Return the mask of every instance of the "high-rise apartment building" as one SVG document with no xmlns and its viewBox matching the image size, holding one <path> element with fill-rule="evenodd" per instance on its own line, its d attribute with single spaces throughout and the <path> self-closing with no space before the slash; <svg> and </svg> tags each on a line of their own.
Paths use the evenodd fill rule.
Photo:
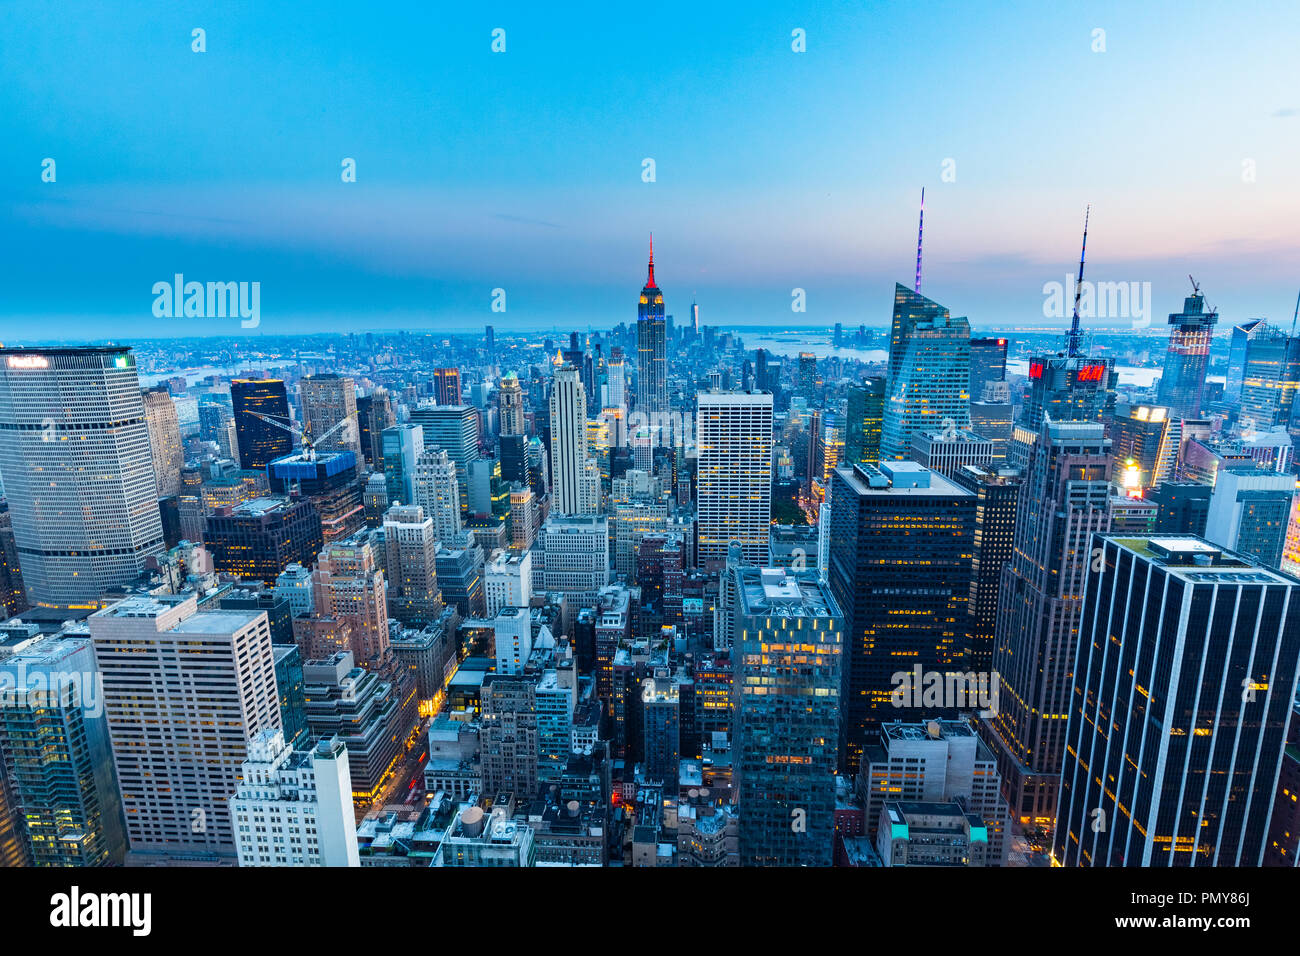
<svg viewBox="0 0 1300 956">
<path fill-rule="evenodd" d="M 164 542 L 147 420 L 133 354 L 123 346 L 21 350 L 0 348 L 0 464 L 25 586 L 30 603 L 60 607 L 97 605 L 106 590 L 134 581 L 144 569 L 146 560 L 162 551 Z"/>
<path fill-rule="evenodd" d="M 552 498 L 552 512 L 564 515 L 582 515 L 599 513 L 601 489 L 598 465 L 590 456 L 586 436 L 587 417 L 585 392 L 576 368 L 566 364 L 555 369 L 550 401 Z"/>
<path fill-rule="evenodd" d="M 725 562 L 730 542 L 739 542 L 744 562 L 757 565 L 765 560 L 768 543 L 771 508 L 773 433 L 773 399 L 771 393 L 708 391 L 697 395 L 696 434 L 697 460 L 697 562 L 702 566 Z"/>
</svg>

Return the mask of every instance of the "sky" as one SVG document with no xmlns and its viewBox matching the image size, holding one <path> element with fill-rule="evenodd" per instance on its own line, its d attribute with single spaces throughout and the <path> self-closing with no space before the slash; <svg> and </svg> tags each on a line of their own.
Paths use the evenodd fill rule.
<svg viewBox="0 0 1300 956">
<path fill-rule="evenodd" d="M 1044 286 L 1076 270 L 1084 209 L 1090 203 L 1088 279 L 1150 284 L 1156 325 L 1180 307 L 1193 273 L 1226 323 L 1260 315 L 1289 325 L 1300 282 L 1300 91 L 1292 66 L 1300 3 L 1171 3 L 910 3 L 578 4 L 139 3 L 126 5 L 13 0 L 0 5 L 0 340 L 15 342 L 200 334 L 292 334 L 317 330 L 605 328 L 634 319 L 651 231 L 668 311 L 684 322 L 694 298 L 706 325 L 886 325 L 896 282 L 913 283 L 919 192 L 926 188 L 924 292 L 983 329 L 1066 324 L 1043 316 Z M 180 273 L 188 280 L 260 283 L 260 325 L 243 330 L 239 319 L 155 317 L 153 286 Z M 343 182 L 344 160 L 355 160 L 355 182 Z M 493 52 L 494 30 L 504 30 L 504 52 Z M 800 288 L 806 312 L 791 311 Z"/>
</svg>

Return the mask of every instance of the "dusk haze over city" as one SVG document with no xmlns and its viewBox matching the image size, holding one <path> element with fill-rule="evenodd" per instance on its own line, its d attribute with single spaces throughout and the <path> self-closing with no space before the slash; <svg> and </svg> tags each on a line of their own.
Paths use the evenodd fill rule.
<svg viewBox="0 0 1300 956">
<path fill-rule="evenodd" d="M 605 943 L 654 919 L 687 946 L 718 938 L 708 913 L 773 897 L 792 867 L 794 913 L 812 916 L 811 892 L 867 895 L 866 916 L 900 943 L 948 909 L 987 936 L 1184 930 L 1228 941 L 1269 924 L 1282 931 L 1300 849 L 1300 196 L 1300 90 L 1291 74 L 1300 17 L 1296 3 L 907 3 L 539 5 L 8 2 L 0 5 L 0 870 L 11 874 L 9 926 L 51 935 L 235 944 L 328 924 L 336 944 L 381 947 L 389 935 L 350 901 L 380 901 L 415 932 L 461 936 L 478 901 L 519 912 L 471 931 L 540 939 L 523 894 L 573 900 L 600 870 L 678 869 L 651 918 L 625 894 L 595 894 L 575 914 Z M 467 868 L 454 882 L 400 870 Z"/>
</svg>

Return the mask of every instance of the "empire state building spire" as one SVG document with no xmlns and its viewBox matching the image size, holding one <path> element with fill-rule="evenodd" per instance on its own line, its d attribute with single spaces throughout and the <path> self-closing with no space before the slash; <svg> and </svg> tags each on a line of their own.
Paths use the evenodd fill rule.
<svg viewBox="0 0 1300 956">
<path fill-rule="evenodd" d="M 646 289 L 656 289 L 657 287 L 654 272 L 653 235 L 651 232 L 650 238 L 648 273 L 648 279 L 646 285 Z"/>
</svg>

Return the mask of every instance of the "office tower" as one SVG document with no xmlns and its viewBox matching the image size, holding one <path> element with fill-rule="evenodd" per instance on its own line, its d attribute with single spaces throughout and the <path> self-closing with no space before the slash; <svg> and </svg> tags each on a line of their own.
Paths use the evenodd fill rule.
<svg viewBox="0 0 1300 956">
<path fill-rule="evenodd" d="M 29 605 L 24 584 L 13 527 L 13 519 L 6 499 L 0 497 L 0 612 L 6 619 L 28 609 Z"/>
<path fill-rule="evenodd" d="M 389 507 L 388 496 L 385 475 L 381 472 L 376 472 L 369 475 L 362 494 L 365 514 L 366 527 L 373 529 L 382 526 L 382 517 Z"/>
<path fill-rule="evenodd" d="M 953 430 L 948 432 L 919 432 L 914 435 L 908 457 L 926 468 L 937 472 L 951 479 L 958 470 L 966 465 L 981 466 L 991 465 L 994 455 L 992 441 L 982 437 L 969 430 Z"/>
<path fill-rule="evenodd" d="M 535 552 L 535 572 L 540 583 L 539 590 L 565 593 L 576 606 L 589 607 L 595 603 L 597 594 L 610 581 L 608 522 L 605 516 L 565 516 L 552 513 L 543 524 L 538 536 Z"/>
<path fill-rule="evenodd" d="M 456 466 L 444 449 L 421 452 L 416 462 L 414 492 L 414 502 L 424 508 L 427 515 L 432 519 L 435 537 L 445 548 L 459 547 L 463 542 L 461 515 L 460 488 Z"/>
<path fill-rule="evenodd" d="M 389 505 L 401 503 L 420 503 L 416 496 L 417 463 L 424 451 L 424 431 L 421 426 L 409 423 L 389 426 L 381 432 L 381 464 L 385 479 L 387 498 Z"/>
<path fill-rule="evenodd" d="M 996 463 L 1002 464 L 1007 458 L 1014 430 L 1013 406 L 1008 383 L 1004 381 L 991 381 L 985 383 L 983 391 L 977 399 L 973 396 L 970 409 L 972 432 L 993 442 L 993 458 Z"/>
<path fill-rule="evenodd" d="M 433 373 L 434 395 L 436 404 L 442 406 L 454 406 L 461 404 L 461 385 L 459 368 L 436 368 Z"/>
<path fill-rule="evenodd" d="M 913 436 L 919 432 L 954 427 L 969 428 L 970 329 L 965 317 L 952 318 L 946 308 L 896 283 L 892 323 L 888 378 L 881 446 L 881 460 L 901 460 L 907 457 Z"/>
<path fill-rule="evenodd" d="M 502 606 L 491 620 L 492 625 L 496 673 L 519 676 L 523 674 L 533 648 L 533 634 L 531 613 L 529 607 L 515 606 Z"/>
<path fill-rule="evenodd" d="M 234 823 L 239 866 L 307 866 L 360 867 L 347 749 L 338 739 L 320 741 L 310 750 L 295 750 L 278 730 L 264 730 L 250 742 L 238 789 L 229 799 L 229 812 Z"/>
<path fill-rule="evenodd" d="M 493 618 L 501 608 L 529 606 L 533 591 L 532 552 L 525 550 L 517 554 L 499 552 L 484 566 L 486 614 Z"/>
<path fill-rule="evenodd" d="M 1079 356 L 1069 357 L 1051 354 L 1034 357 L 1029 364 L 1029 386 L 1008 457 L 1009 464 L 1024 469 L 1032 454 L 1031 447 L 1040 437 L 1044 421 L 1074 421 L 1103 422 L 1116 397 L 1112 383 L 1116 376 L 1111 358 L 1095 359 Z"/>
<path fill-rule="evenodd" d="M 668 408 L 666 384 L 667 376 L 665 312 L 662 294 L 656 284 L 654 272 L 653 245 L 651 241 L 647 283 L 640 292 L 636 333 L 638 359 L 637 410 L 649 414 L 666 412 Z"/>
<path fill-rule="evenodd" d="M 635 582 L 637 571 L 636 562 L 637 550 L 642 539 L 646 536 L 664 531 L 668 522 L 668 505 L 667 500 L 638 495 L 633 500 L 616 503 L 609 517 L 614 550 L 613 559 L 615 573 L 625 575 L 630 582 Z"/>
<path fill-rule="evenodd" d="M 537 677 L 496 673 L 484 677 L 481 690 L 481 749 L 484 792 L 493 794 L 512 792 L 519 796 L 537 792 L 539 751 L 536 701 Z"/>
<path fill-rule="evenodd" d="M 492 515 L 494 492 L 500 481 L 499 463 L 494 459 L 474 459 L 470 462 L 468 472 L 468 502 L 467 511 L 470 516 L 480 518 Z"/>
<path fill-rule="evenodd" d="M 985 865 L 1003 865 L 1009 848 L 1008 813 L 994 756 L 966 720 L 923 720 L 882 724 L 878 737 L 864 749 L 862 767 L 857 778 L 857 792 L 863 806 L 866 834 L 875 837 L 887 804 L 900 801 L 906 804 L 959 804 L 976 816 L 987 831 L 988 854 Z"/>
<path fill-rule="evenodd" d="M 157 487 L 158 498 L 177 495 L 180 489 L 180 471 L 184 464 L 178 416 L 175 404 L 166 385 L 142 391 L 142 397 Z"/>
<path fill-rule="evenodd" d="M 362 535 L 353 539 L 326 544 L 321 551 L 312 577 L 314 614 L 316 618 L 338 622 L 350 632 L 349 649 L 357 663 L 369 670 L 379 666 L 385 659 L 389 643 L 386 581 L 367 537 Z M 436 588 L 436 571 L 432 582 Z"/>
<path fill-rule="evenodd" d="M 1137 497 L 1174 475 L 1179 451 L 1177 436 L 1171 428 L 1170 410 L 1157 406 L 1133 405 L 1120 404 L 1116 406 L 1110 428 L 1113 456 L 1113 475 L 1118 485 L 1131 495 Z"/>
<path fill-rule="evenodd" d="M 219 396 L 209 395 L 202 397 L 198 405 L 199 434 L 200 440 L 221 444 L 223 432 L 227 423 L 233 423 L 233 414 L 228 400 L 223 402 Z M 237 444 L 234 455 L 228 454 L 224 448 L 222 456 L 238 459 Z"/>
<path fill-rule="evenodd" d="M 1263 332 L 1268 326 L 1264 319 L 1250 319 L 1233 327 L 1230 343 L 1229 359 L 1224 388 L 1224 400 L 1230 403 L 1234 403 L 1240 400 L 1243 388 L 1249 344 L 1254 337 L 1256 330 Z"/>
<path fill-rule="evenodd" d="M 300 649 L 295 643 L 283 644 L 273 644 L 274 669 L 284 738 L 290 746 L 301 748 L 308 745 L 308 727 L 306 717 L 306 703 L 302 670 L 302 657 Z"/>
<path fill-rule="evenodd" d="M 385 388 L 376 388 L 370 394 L 357 398 L 359 439 L 366 464 L 374 470 L 380 469 L 383 462 L 382 431 L 396 424 L 396 416 L 391 397 Z"/>
<path fill-rule="evenodd" d="M 597 514 L 600 504 L 600 476 L 595 462 L 590 459 L 586 439 L 586 405 L 585 394 L 576 369 L 567 364 L 556 369 L 550 399 L 551 441 L 551 470 L 553 485 L 553 512 L 565 515 Z"/>
<path fill-rule="evenodd" d="M 797 357 L 796 369 L 798 394 L 811 400 L 815 397 L 818 386 L 817 360 L 815 354 L 808 352 L 800 352 Z"/>
<path fill-rule="evenodd" d="M 319 516 L 309 501 L 272 497 L 261 497 L 245 501 L 232 507 L 223 507 L 208 516 L 203 537 L 204 546 L 212 556 L 214 570 L 247 579 L 273 583 L 281 572 L 292 563 L 312 565 L 324 541 Z"/>
<path fill-rule="evenodd" d="M 120 804 L 107 722 L 103 718 L 103 698 L 99 691 L 99 677 L 91 641 L 81 628 L 28 641 L 0 661 L 0 777 L 7 777 L 10 788 L 10 810 L 32 866 L 121 866 L 126 850 Z"/>
<path fill-rule="evenodd" d="M 669 787 L 674 787 L 679 778 L 679 762 L 681 758 L 681 702 L 678 684 L 666 675 L 644 679 L 641 686 L 641 709 L 643 721 L 644 770 L 646 780 L 661 782 Z"/>
<path fill-rule="evenodd" d="M 316 452 L 337 452 L 350 451 L 354 456 L 354 465 L 358 467 L 363 460 L 357 416 L 356 386 L 352 378 L 333 374 L 304 377 L 299 384 L 304 434 L 312 437 Z"/>
<path fill-rule="evenodd" d="M 383 523 L 385 555 L 384 569 L 388 606 L 393 617 L 407 627 L 422 628 L 435 622 L 442 613 L 444 606 L 436 576 L 436 556 L 438 545 L 432 520 L 419 505 L 393 506 L 386 514 Z"/>
<path fill-rule="evenodd" d="M 967 612 L 969 639 L 966 670 L 978 673 L 991 673 L 993 666 L 997 619 L 1002 571 L 1012 555 L 1020 489 L 1023 476 L 1017 470 L 985 466 L 963 466 L 952 475 L 953 483 L 975 495 L 975 519 L 971 581 Z"/>
<path fill-rule="evenodd" d="M 1158 393 L 1158 402 L 1169 409 L 1170 416 L 1176 418 L 1196 418 L 1200 416 L 1212 334 L 1219 314 L 1205 310 L 1204 296 L 1194 282 L 1193 294 L 1185 298 L 1183 312 L 1170 314 L 1168 320 L 1171 327 L 1167 353 Z"/>
<path fill-rule="evenodd" d="M 831 865 L 834 834 L 836 744 L 840 734 L 841 670 L 843 663 L 843 619 L 838 604 L 816 572 L 744 567 L 734 569 L 736 590 L 734 609 L 734 727 L 733 762 L 740 816 L 740 857 L 743 865 Z"/>
<path fill-rule="evenodd" d="M 29 866 L 31 862 L 30 851 L 26 837 L 26 831 L 16 812 L 17 807 L 11 785 L 6 774 L 0 771 L 0 867 L 9 868 Z"/>
<path fill-rule="evenodd" d="M 576 700 L 576 676 L 572 657 L 557 661 L 557 667 L 544 669 L 534 689 L 536 711 L 538 751 L 538 779 L 541 784 L 562 780 L 566 765 L 572 753 L 573 717 Z"/>
<path fill-rule="evenodd" d="M 922 673 L 969 670 L 965 661 L 975 524 L 976 496 L 947 479 L 912 462 L 887 462 L 877 467 L 862 465 L 837 468 L 831 493 L 829 586 L 844 614 L 846 647 L 841 695 L 843 711 L 842 765 L 856 772 L 864 746 L 881 723 L 907 715 L 898 710 L 896 674 L 920 668 Z M 929 716 L 956 716 L 956 706 L 952 704 Z"/>
<path fill-rule="evenodd" d="M 270 628 L 264 612 L 223 610 L 196 612 L 196 598 L 132 597 L 91 615 L 89 627 L 103 683 L 103 694 L 131 856 L 128 861 L 230 858 L 237 854 L 227 800 L 236 790 L 249 745 L 263 729 L 281 730 Z"/>
<path fill-rule="evenodd" d="M 773 417 L 772 395 L 764 392 L 714 392 L 698 393 L 696 422 L 698 563 L 702 566 L 724 562 L 730 542 L 739 541 L 744 562 L 760 564 L 766 556 L 771 512 Z"/>
<path fill-rule="evenodd" d="M 29 349 L 0 349 L 0 426 L 8 435 L 0 444 L 0 465 L 28 600 L 34 605 L 94 607 L 106 590 L 135 580 L 144 569 L 147 559 L 163 550 L 163 536 L 146 415 L 131 350 L 120 347 Z"/>
<path fill-rule="evenodd" d="M 502 435 L 498 442 L 501 476 L 503 481 L 510 485 L 517 483 L 526 484 L 530 483 L 528 446 L 530 441 L 524 434 Z"/>
<path fill-rule="evenodd" d="M 1296 485 L 1294 476 L 1261 468 L 1252 461 L 1220 466 L 1209 504 L 1204 536 L 1206 540 L 1225 549 L 1248 555 L 1267 567 L 1280 569 Z"/>
<path fill-rule="evenodd" d="M 534 867 L 538 860 L 533 828 L 512 818 L 503 810 L 494 809 L 488 817 L 480 806 L 470 806 L 457 812 L 438 845 L 433 863 L 434 867 Z"/>
<path fill-rule="evenodd" d="M 494 326 L 488 325 L 485 328 L 485 346 L 489 359 L 494 358 L 496 349 Z"/>
<path fill-rule="evenodd" d="M 236 429 L 241 467 L 248 470 L 265 468 L 272 460 L 290 454 L 293 450 L 291 433 L 256 416 L 262 415 L 290 425 L 286 387 L 282 379 L 236 379 L 231 382 L 232 407 Z"/>
<path fill-rule="evenodd" d="M 519 550 L 526 550 L 532 547 L 536 539 L 541 522 L 538 504 L 532 489 L 526 486 L 514 486 L 510 492 L 510 543 L 513 548 Z"/>
<path fill-rule="evenodd" d="M 483 578 L 484 557 L 481 549 L 476 546 L 449 549 L 444 545 L 438 552 L 435 561 L 439 583 L 445 603 L 455 607 L 462 617 L 482 617 L 485 611 L 485 600 Z"/>
<path fill-rule="evenodd" d="M 1006 381 L 1007 342 L 1006 338 L 971 338 L 970 343 L 970 364 L 969 393 L 972 399 L 983 394 L 986 383 Z"/>
<path fill-rule="evenodd" d="M 384 778 L 396 764 L 402 753 L 404 743 L 416 725 L 418 717 L 414 686 L 403 688 L 357 666 L 350 651 L 339 651 L 325 659 L 305 661 L 303 675 L 310 740 L 337 739 L 346 747 L 353 802 L 358 805 L 368 804 L 381 795 Z"/>
<path fill-rule="evenodd" d="M 293 617 L 312 612 L 313 606 L 310 569 L 301 564 L 291 563 L 276 578 L 274 589 L 275 596 L 286 598 Z"/>
<path fill-rule="evenodd" d="M 424 449 L 429 450 L 444 450 L 455 465 L 460 492 L 460 501 L 463 506 L 468 500 L 468 463 L 478 457 L 479 425 L 476 409 L 467 405 L 437 406 L 422 405 L 410 410 L 410 423 L 421 425 L 424 431 Z"/>
<path fill-rule="evenodd" d="M 501 436 L 522 436 L 525 432 L 524 399 L 518 377 L 512 372 L 502 378 L 498 394 Z"/>
<path fill-rule="evenodd" d="M 1054 820 L 1085 577 L 1092 557 L 1091 535 L 1108 532 L 1112 444 L 1103 436 L 1103 425 L 1087 422 L 1044 423 L 1020 491 L 1012 557 L 1003 570 L 994 662 L 1002 688 L 996 714 L 982 718 L 981 731 L 997 756 L 1012 813 L 1020 821 L 1049 824 Z"/>
<path fill-rule="evenodd" d="M 1291 337 L 1281 330 L 1262 322 L 1251 334 L 1247 346 L 1238 422 L 1244 432 L 1267 431 L 1277 426 L 1288 427 L 1292 421 L 1295 394 L 1300 387 L 1300 337 Z"/>
<path fill-rule="evenodd" d="M 363 487 L 357 479 L 356 461 L 351 451 L 329 452 L 299 451 L 269 463 L 267 469 L 268 485 L 271 492 L 278 495 L 290 495 L 310 502 L 319 516 L 323 539 L 327 542 L 351 535 L 365 524 Z"/>
<path fill-rule="evenodd" d="M 1205 535 L 1213 486 L 1207 484 L 1166 481 L 1151 491 L 1147 498 L 1158 505 L 1156 532 L 1163 535 L 1191 534 L 1201 536 Z"/>
<path fill-rule="evenodd" d="M 868 378 L 863 385 L 851 387 L 848 392 L 846 422 L 844 442 L 844 460 L 846 464 L 877 464 L 880 459 L 880 447 L 885 395 L 885 378 L 877 376 Z"/>
<path fill-rule="evenodd" d="M 1091 539 L 1099 553 L 1089 572 L 1068 710 L 1068 737 L 1063 756 L 1059 819 L 1054 840 L 1054 859 L 1065 866 L 1260 866 L 1266 849 L 1276 784 L 1296 689 L 1300 642 L 1300 580 L 1272 571 L 1192 536 L 1135 538 L 1106 535 Z"/>
<path fill-rule="evenodd" d="M 609 407 L 627 408 L 626 374 L 626 367 L 623 349 L 615 345 L 611 350 L 606 370 L 608 391 L 606 403 Z"/>
</svg>

